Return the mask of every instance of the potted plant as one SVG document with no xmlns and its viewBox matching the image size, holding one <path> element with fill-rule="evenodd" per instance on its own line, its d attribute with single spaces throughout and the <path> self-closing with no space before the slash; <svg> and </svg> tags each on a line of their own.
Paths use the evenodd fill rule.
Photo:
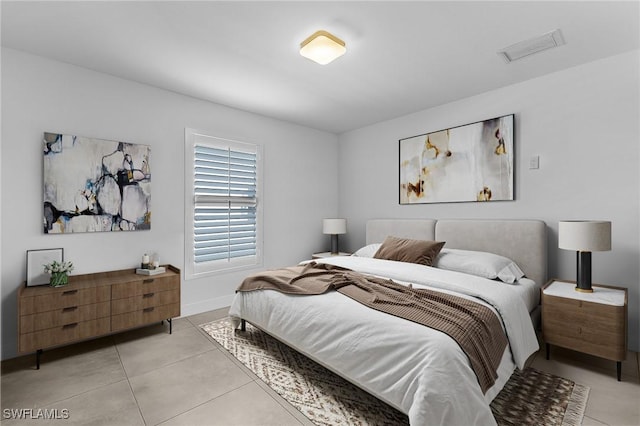
<svg viewBox="0 0 640 426">
<path fill-rule="evenodd" d="M 65 262 L 59 262 L 55 260 L 49 264 L 44 265 L 44 271 L 50 275 L 50 287 L 56 287 L 63 286 L 68 284 L 68 274 L 74 269 L 72 262 L 69 261 Z"/>
</svg>

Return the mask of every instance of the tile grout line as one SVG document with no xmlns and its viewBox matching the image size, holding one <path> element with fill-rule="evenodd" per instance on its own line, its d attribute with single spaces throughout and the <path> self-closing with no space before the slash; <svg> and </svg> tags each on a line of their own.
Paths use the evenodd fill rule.
<svg viewBox="0 0 640 426">
<path fill-rule="evenodd" d="M 306 417 L 302 412 L 290 403 L 285 400 L 283 396 L 279 394 L 272 388 L 268 384 L 258 377 L 257 379 L 253 380 L 260 389 L 265 393 L 278 404 L 298 422 L 302 425 L 303 423 L 299 420 L 291 413 L 290 409 L 294 410 L 298 413 L 304 417 Z M 257 383 L 258 381 L 262 383 L 269 388 L 279 397 L 277 398 Z M 282 399 L 287 405 L 283 404 L 279 399 Z"/>
<path fill-rule="evenodd" d="M 156 424 L 156 426 L 159 426 L 175 418 L 185 414 L 196 409 L 217 399 L 221 397 L 244 387 L 252 383 L 254 381 L 250 381 L 238 387 L 225 392 L 217 396 L 203 402 L 185 411 L 163 420 L 159 423 Z"/>
<path fill-rule="evenodd" d="M 205 351 L 183 358 L 141 374 L 130 377 L 123 364 L 117 345 L 114 339 L 114 345 L 126 378 L 142 419 L 145 425 L 148 424 L 143 414 L 130 381 L 132 378 L 136 378 L 160 369 L 168 367 L 184 361 L 219 349 L 212 344 L 211 348 Z M 238 389 L 245 385 L 241 385 L 240 387 L 236 388 L 217 396 L 198 405 L 197 406 L 171 417 L 163 420 L 156 425 L 160 425 L 172 419 L 173 418 L 188 412 L 202 405 L 214 400 L 227 393 Z M 177 330 L 174 332 L 179 332 L 183 330 Z M 195 328 L 199 328 L 198 326 L 194 326 Z"/>
<path fill-rule="evenodd" d="M 94 387 L 75 394 L 70 395 L 62 399 L 58 399 L 44 404 L 43 403 L 41 408 L 45 408 L 52 405 L 57 404 L 82 395 L 87 393 L 92 392 L 97 390 L 120 382 L 126 380 L 126 373 L 123 368 L 123 372 L 125 372 L 125 379 L 118 380 Z M 114 339 L 110 339 L 112 340 L 112 345 L 116 345 Z M 118 354 L 118 358 L 120 361 L 119 355 L 116 348 L 116 354 Z M 24 356 L 30 356 L 29 354 Z"/>
<path fill-rule="evenodd" d="M 147 425 L 146 419 L 145 418 L 143 414 L 137 398 L 131 384 L 129 376 L 123 363 L 122 359 L 116 342 L 114 338 L 114 345 L 116 352 L 118 356 L 118 359 L 125 375 L 126 380 L 137 407 L 140 414 L 142 420 L 145 425 Z"/>
<path fill-rule="evenodd" d="M 188 359 L 210 352 L 214 350 L 219 350 L 218 348 L 212 345 L 210 349 L 179 359 L 157 368 L 147 371 L 146 372 L 129 377 L 129 376 L 123 366 L 124 371 L 127 378 L 135 378 L 149 373 L 153 371 L 158 369 L 163 368 L 174 365 L 177 363 L 182 362 Z M 173 332 L 179 332 L 183 330 L 178 330 Z M 117 352 L 119 357 L 119 350 Z M 116 349 L 117 350 L 117 346 Z"/>
<path fill-rule="evenodd" d="M 600 420 L 594 417 L 590 416 L 587 416 L 586 413 L 583 417 L 583 421 L 584 423 L 584 419 L 588 418 L 601 424 L 606 426 L 610 426 L 610 424 Z"/>
<path fill-rule="evenodd" d="M 242 368 L 246 369 L 252 373 L 252 376 L 249 376 L 258 387 L 273 400 L 302 426 L 304 423 L 299 420 L 293 412 L 294 412 L 305 418 L 306 417 L 299 409 L 289 402 L 262 379 L 239 359 L 227 349 L 225 348 L 203 329 L 202 326 L 211 323 L 209 322 L 197 326 L 203 334 L 207 335 L 208 339 L 221 347 L 217 348 L 230 360 L 236 365 Z M 225 319 L 224 317 L 210 322 L 216 322 Z"/>
<path fill-rule="evenodd" d="M 236 391 L 254 382 L 260 389 L 263 392 L 271 398 L 302 426 L 303 424 L 289 411 L 288 407 L 285 406 L 277 399 L 262 387 L 258 382 L 262 383 L 267 386 L 269 386 L 257 376 L 255 379 L 247 375 L 250 381 L 235 388 L 231 389 L 192 408 L 168 418 L 157 424 L 158 426 L 169 421 L 170 420 L 182 415 L 232 392 Z M 220 351 L 228 359 L 233 362 L 238 368 L 239 366 L 249 369 L 224 348 L 219 348 L 214 346 L 213 349 Z M 207 336 L 212 343 L 216 342 L 198 325 L 196 328 L 199 328 L 202 333 Z M 289 407 L 304 417 L 302 413 L 293 406 L 289 404 Z M 282 398 L 279 394 L 278 397 Z"/>
<path fill-rule="evenodd" d="M 108 383 L 91 388 L 76 394 L 70 395 L 62 399 L 53 401 L 36 408 L 45 408 L 50 407 L 53 405 L 58 404 L 71 399 L 76 398 L 85 394 L 96 391 L 103 388 L 125 381 L 127 378 L 123 378 L 123 379 Z"/>
</svg>

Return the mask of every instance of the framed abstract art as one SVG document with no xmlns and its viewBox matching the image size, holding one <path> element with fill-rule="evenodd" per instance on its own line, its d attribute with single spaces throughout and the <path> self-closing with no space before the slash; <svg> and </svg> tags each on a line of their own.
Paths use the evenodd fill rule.
<svg viewBox="0 0 640 426">
<path fill-rule="evenodd" d="M 44 133 L 43 143 L 44 161 L 44 193 L 43 218 L 44 232 L 50 234 L 88 232 L 148 230 L 151 226 L 151 187 L 150 146 L 137 144 L 53 133 Z"/>
<path fill-rule="evenodd" d="M 399 140 L 399 204 L 413 204 L 455 202 L 482 202 L 514 199 L 514 115 L 507 115 L 474 123 L 415 136 Z"/>
</svg>

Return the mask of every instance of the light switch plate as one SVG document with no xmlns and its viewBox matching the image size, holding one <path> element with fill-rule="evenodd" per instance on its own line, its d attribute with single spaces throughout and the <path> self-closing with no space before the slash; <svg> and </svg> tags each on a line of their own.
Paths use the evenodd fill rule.
<svg viewBox="0 0 640 426">
<path fill-rule="evenodd" d="M 532 156 L 530 159 L 529 169 L 539 169 L 539 156 L 535 155 L 537 156 Z"/>
</svg>

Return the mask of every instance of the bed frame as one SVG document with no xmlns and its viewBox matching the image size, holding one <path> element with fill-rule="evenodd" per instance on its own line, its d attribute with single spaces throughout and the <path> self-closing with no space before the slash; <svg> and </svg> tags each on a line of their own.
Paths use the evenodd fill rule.
<svg viewBox="0 0 640 426">
<path fill-rule="evenodd" d="M 445 247 L 489 252 L 510 258 L 522 269 L 526 276 L 536 282 L 539 286 L 543 286 L 547 280 L 547 228 L 545 222 L 537 220 L 507 220 L 459 219 L 377 219 L 366 222 L 366 244 L 381 243 L 388 235 L 405 238 L 446 241 Z M 539 307 L 530 313 L 535 326 L 539 324 L 540 311 Z"/>
</svg>

